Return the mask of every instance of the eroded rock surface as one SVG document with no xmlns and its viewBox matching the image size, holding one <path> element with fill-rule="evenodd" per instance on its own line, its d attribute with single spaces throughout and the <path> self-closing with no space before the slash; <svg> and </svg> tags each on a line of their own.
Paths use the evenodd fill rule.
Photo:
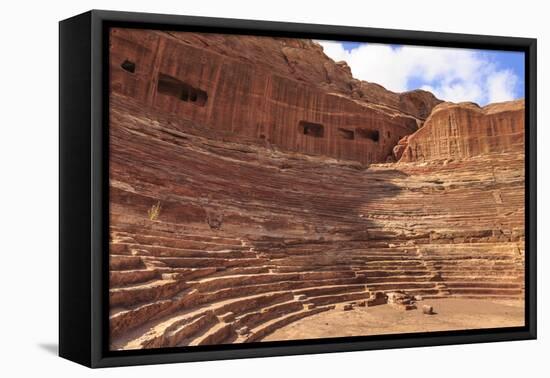
<svg viewBox="0 0 550 378">
<path fill-rule="evenodd" d="M 438 159 L 463 158 L 485 154 L 524 150 L 524 127 L 525 123 L 524 100 L 492 104 L 482 108 L 472 103 L 463 103 L 459 104 L 447 103 L 440 104 L 434 109 L 422 128 L 399 142 L 399 147 L 393 151 L 401 161 L 418 161 Z"/>
<path fill-rule="evenodd" d="M 146 106 L 187 119 L 237 141 L 248 138 L 286 150 L 358 161 L 363 163 L 384 162 L 392 155 L 392 148 L 399 139 L 414 132 L 439 101 L 430 93 L 418 90 L 402 94 L 393 93 L 377 85 L 354 79 L 347 65 L 335 63 L 323 54 L 320 44 L 306 40 L 208 34 L 155 32 L 143 30 L 113 29 L 111 33 L 111 87 L 113 91 L 136 99 Z"/>
<path fill-rule="evenodd" d="M 477 108 L 473 105 L 443 104 L 425 91 L 394 94 L 377 85 L 352 79 L 348 66 L 327 59 L 320 46 L 311 41 L 114 29 L 111 44 L 110 150 L 110 305 L 111 345 L 115 350 L 259 341 L 287 325 L 347 303 L 367 308 L 387 301 L 387 293 L 398 292 L 425 298 L 517 299 L 523 297 L 524 231 L 524 154 L 518 133 L 522 133 L 521 102 Z M 475 147 L 470 136 L 482 137 L 470 123 L 494 134 L 487 138 L 490 148 Z M 444 150 L 435 138 L 447 139 L 456 130 L 458 147 Z M 399 163 L 386 163 L 401 139 L 402 151 Z"/>
</svg>

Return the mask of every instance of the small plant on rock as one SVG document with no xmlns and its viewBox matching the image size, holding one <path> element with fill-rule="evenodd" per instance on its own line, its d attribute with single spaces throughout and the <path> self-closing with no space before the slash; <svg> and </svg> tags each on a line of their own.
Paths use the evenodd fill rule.
<svg viewBox="0 0 550 378">
<path fill-rule="evenodd" d="M 159 200 L 157 203 L 151 206 L 151 207 L 148 211 L 148 216 L 151 221 L 153 221 L 157 220 L 160 214 L 161 208 L 161 204 Z"/>
</svg>

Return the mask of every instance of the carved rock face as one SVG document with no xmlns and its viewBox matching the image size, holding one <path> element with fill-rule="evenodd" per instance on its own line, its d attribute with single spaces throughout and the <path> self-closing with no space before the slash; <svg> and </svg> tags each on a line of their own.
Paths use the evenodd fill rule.
<svg viewBox="0 0 550 378">
<path fill-rule="evenodd" d="M 435 107 L 423 127 L 398 145 L 403 146 L 393 150 L 397 157 L 401 153 L 400 162 L 407 162 L 439 159 L 464 158 L 485 154 L 515 151 L 520 152 L 524 150 L 524 133 L 525 121 L 524 100 L 515 101 L 488 105 L 483 108 L 471 103 L 454 104 L 444 103 Z"/>
<path fill-rule="evenodd" d="M 352 77 L 350 68 L 342 62 L 336 63 L 323 54 L 321 45 L 308 40 L 250 37 L 189 33 L 169 33 L 122 29 L 114 29 L 111 33 L 111 90 L 137 100 L 160 111 L 176 115 L 237 141 L 251 138 L 256 142 L 268 143 L 283 150 L 356 161 L 369 164 L 386 162 L 398 140 L 414 132 L 439 101 L 430 93 L 420 90 L 399 94 L 388 91 L 379 85 L 358 81 Z M 310 132 L 302 127 L 303 123 L 316 124 L 323 128 L 322 133 Z"/>
</svg>

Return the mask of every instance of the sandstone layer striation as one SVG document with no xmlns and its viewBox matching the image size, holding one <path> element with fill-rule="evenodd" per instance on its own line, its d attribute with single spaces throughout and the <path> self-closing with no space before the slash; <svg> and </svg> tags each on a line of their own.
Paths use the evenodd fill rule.
<svg viewBox="0 0 550 378">
<path fill-rule="evenodd" d="M 524 142 L 524 100 L 491 104 L 483 108 L 474 103 L 442 103 L 435 108 L 422 128 L 413 134 L 404 138 L 394 149 L 395 157 L 401 161 L 417 161 L 439 159 L 462 158 L 484 154 L 523 150 Z"/>
<path fill-rule="evenodd" d="M 111 33 L 110 158 L 110 339 L 112 349 L 135 349 L 259 341 L 294 322 L 347 305 L 372 306 L 386 302 L 388 292 L 428 298 L 522 299 L 524 294 L 524 169 L 522 101 L 479 108 L 469 104 L 448 104 L 421 90 L 396 95 L 377 85 L 353 79 L 347 65 L 331 61 L 314 41 L 115 29 Z M 398 163 L 388 163 L 399 145 L 402 149 Z"/>
<path fill-rule="evenodd" d="M 358 161 L 363 163 L 384 162 L 392 157 L 392 149 L 399 139 L 414 132 L 439 101 L 430 92 L 416 91 L 400 94 L 392 93 L 377 85 L 353 79 L 348 65 L 335 63 L 323 54 L 320 44 L 306 40 L 206 34 L 154 32 L 145 30 L 113 29 L 111 33 L 111 90 L 136 99 L 146 106 L 185 118 L 223 134 L 229 139 L 239 140 L 245 137 L 286 150 Z"/>
</svg>

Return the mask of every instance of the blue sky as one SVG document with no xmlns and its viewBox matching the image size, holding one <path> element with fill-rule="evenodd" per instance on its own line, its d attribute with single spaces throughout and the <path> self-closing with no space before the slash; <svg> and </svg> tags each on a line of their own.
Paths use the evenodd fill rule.
<svg viewBox="0 0 550 378">
<path fill-rule="evenodd" d="M 489 103 L 524 98 L 524 54 L 520 52 L 513 52 L 489 50 L 476 50 L 400 45 L 390 45 L 366 43 L 330 41 L 318 41 L 323 47 L 326 54 L 336 61 L 343 60 L 347 62 L 356 78 L 380 84 L 392 91 L 401 92 L 420 88 L 428 90 L 441 99 L 454 102 L 471 101 L 483 105 Z"/>
</svg>

